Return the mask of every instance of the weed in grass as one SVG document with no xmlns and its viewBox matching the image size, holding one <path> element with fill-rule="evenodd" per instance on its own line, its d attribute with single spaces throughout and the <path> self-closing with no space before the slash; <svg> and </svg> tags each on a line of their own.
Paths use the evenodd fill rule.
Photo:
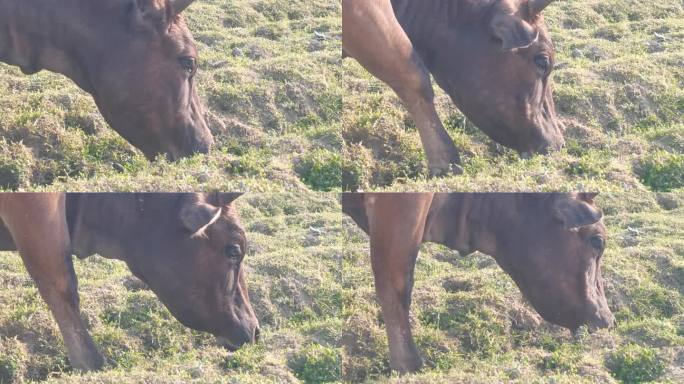
<svg viewBox="0 0 684 384">
<path fill-rule="evenodd" d="M 541 363 L 541 367 L 546 370 L 555 371 L 565 373 L 576 373 L 579 366 L 580 366 L 582 359 L 582 350 L 581 345 L 569 343 L 562 345 L 548 355 L 544 357 Z"/>
<path fill-rule="evenodd" d="M 248 150 L 236 159 L 228 163 L 226 167 L 229 172 L 237 175 L 262 177 L 265 175 L 265 171 L 270 162 L 271 155 L 269 150 Z"/>
<path fill-rule="evenodd" d="M 259 344 L 245 346 L 230 354 L 225 361 L 225 366 L 229 371 L 246 372 L 258 372 L 266 359 L 267 352 L 264 346 Z"/>
<path fill-rule="evenodd" d="M 638 383 L 654 381 L 660 377 L 665 371 L 665 363 L 658 355 L 657 351 L 651 348 L 639 346 L 635 344 L 628 344 L 609 354 L 606 361 L 606 365 L 614 377 L 624 383 Z"/>
<path fill-rule="evenodd" d="M 301 350 L 291 358 L 289 364 L 297 377 L 306 383 L 324 383 L 341 381 L 341 353 L 339 349 L 331 348 L 315 344 L 311 344 Z"/>
<path fill-rule="evenodd" d="M 321 191 L 329 191 L 340 188 L 342 184 L 342 158 L 340 154 L 324 149 L 315 149 L 303 155 L 296 169 L 303 182 L 313 189 Z"/>
<path fill-rule="evenodd" d="M 639 160 L 637 171 L 641 181 L 650 188 L 655 191 L 670 191 L 674 189 L 684 187 L 684 154 L 680 154 L 663 151 L 657 151 Z"/>
</svg>

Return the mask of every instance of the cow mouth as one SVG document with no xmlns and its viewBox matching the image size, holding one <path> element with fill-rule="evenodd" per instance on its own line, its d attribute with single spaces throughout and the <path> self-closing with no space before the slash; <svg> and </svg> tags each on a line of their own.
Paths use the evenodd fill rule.
<svg viewBox="0 0 684 384">
<path fill-rule="evenodd" d="M 165 157 L 167 161 L 171 162 L 175 162 L 181 159 L 191 157 L 197 154 L 207 154 L 210 152 L 211 144 L 198 143 L 190 149 L 185 150 L 183 149 L 178 149 L 177 147 L 169 148 L 165 150 L 158 150 L 149 152 L 144 150 L 145 157 L 150 161 L 154 161 L 160 155 Z"/>
<path fill-rule="evenodd" d="M 260 338 L 260 328 L 257 326 L 253 331 L 251 338 L 249 340 L 245 340 L 241 342 L 236 343 L 232 341 L 227 337 L 223 336 L 215 336 L 217 344 L 222 347 L 232 352 L 234 352 L 244 345 L 247 344 L 257 343 Z"/>
<path fill-rule="evenodd" d="M 240 347 L 234 344 L 227 338 L 221 336 L 217 336 L 216 339 L 217 344 L 222 347 L 230 351 L 230 352 L 234 352 L 238 350 Z"/>
<path fill-rule="evenodd" d="M 607 327 L 592 326 L 594 325 L 588 324 L 583 324 L 581 325 L 570 329 L 570 330 L 572 337 L 576 338 L 580 337 L 586 332 L 589 334 L 593 334 L 601 329 L 605 329 Z"/>
<path fill-rule="evenodd" d="M 615 325 L 615 317 L 611 314 L 605 318 L 601 317 L 570 328 L 569 328 L 574 338 L 583 333 L 583 329 L 587 330 L 590 335 L 602 329 L 612 329 Z"/>
</svg>

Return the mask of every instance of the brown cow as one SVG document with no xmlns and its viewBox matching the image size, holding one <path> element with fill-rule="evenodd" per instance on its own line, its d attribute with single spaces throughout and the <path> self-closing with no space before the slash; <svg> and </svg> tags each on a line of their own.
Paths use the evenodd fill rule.
<svg viewBox="0 0 684 384">
<path fill-rule="evenodd" d="M 370 236 L 371 258 L 377 294 L 381 305 L 389 339 L 391 368 L 402 373 L 416 371 L 422 364 L 409 327 L 409 313 L 414 268 L 420 245 L 424 242 L 437 242 L 465 254 L 477 251 L 493 256 L 505 272 L 511 276 L 523 294 L 546 320 L 573 330 L 586 323 L 592 329 L 611 326 L 615 320 L 606 302 L 601 274 L 600 262 L 605 246 L 606 234 L 601 211 L 595 207 L 592 194 L 503 194 L 491 193 L 479 194 L 465 193 L 443 194 L 343 194 L 343 210 Z"/>
<path fill-rule="evenodd" d="M 172 160 L 198 152 L 207 153 L 212 144 L 213 139 L 204 119 L 202 106 L 197 95 L 194 78 L 197 68 L 197 52 L 192 36 L 180 14 L 194 0 L 67 0 L 57 1 L 35 0 L 0 0 L 0 61 L 17 66 L 26 74 L 32 74 L 43 69 L 65 75 L 93 97 L 102 115 L 112 128 L 152 160 L 157 154 L 165 154 Z"/>
<path fill-rule="evenodd" d="M 554 61 L 554 50 L 540 13 L 552 0 L 343 0 L 343 54 L 353 57 L 370 72 L 391 87 L 403 102 L 417 125 L 432 175 L 453 170 L 460 173 L 458 152 L 435 111 L 430 73 L 465 115 L 494 140 L 521 153 L 543 153 L 563 147 L 562 129 L 555 115 L 550 76 Z"/>
<path fill-rule="evenodd" d="M 80 317 L 77 285 L 70 254 L 83 258 L 96 253 L 106 257 L 125 261 L 131 271 L 148 285 L 176 318 L 188 327 L 215 335 L 220 343 L 231 350 L 256 340 L 259 332 L 258 322 L 249 301 L 244 271 L 241 266 L 246 250 L 246 239 L 232 201 L 240 194 L 66 194 L 66 220 L 64 220 L 64 195 L 25 194 L 21 195 L 0 195 L 0 214 L 16 243 L 16 248 L 1 235 L 3 249 L 19 249 L 27 269 L 35 281 L 42 296 L 48 304 L 62 332 L 72 366 L 81 370 L 99 369 L 103 361 Z"/>
</svg>

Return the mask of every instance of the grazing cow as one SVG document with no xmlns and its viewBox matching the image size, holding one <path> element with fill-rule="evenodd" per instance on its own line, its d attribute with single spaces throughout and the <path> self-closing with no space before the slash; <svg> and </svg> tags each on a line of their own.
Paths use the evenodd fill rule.
<svg viewBox="0 0 684 384">
<path fill-rule="evenodd" d="M 197 95 L 194 78 L 197 68 L 197 53 L 192 36 L 180 14 L 194 0 L 0 0 L 0 61 L 17 66 L 26 74 L 32 74 L 43 69 L 65 75 L 93 97 L 101 113 L 110 126 L 152 160 L 157 154 L 164 154 L 172 160 L 198 152 L 207 153 L 214 141 L 204 118 L 203 108 Z"/>
<path fill-rule="evenodd" d="M 414 268 L 420 245 L 424 242 L 436 242 L 457 250 L 464 255 L 477 251 L 493 256 L 502 269 L 513 279 L 523 294 L 545 320 L 575 330 L 585 323 L 592 329 L 612 326 L 614 318 L 606 302 L 601 274 L 600 262 L 605 246 L 606 234 L 601 211 L 595 207 L 592 194 L 501 194 L 494 193 L 405 194 L 344 194 L 342 202 L 344 211 L 370 236 L 371 257 L 376 289 L 387 328 L 389 340 L 391 368 L 402 373 L 416 371 L 422 364 L 409 327 L 409 313 Z"/>
<path fill-rule="evenodd" d="M 99 369 L 103 361 L 80 317 L 76 278 L 70 254 L 83 258 L 96 253 L 108 258 L 123 260 L 134 274 L 148 285 L 176 318 L 186 326 L 215 335 L 220 343 L 230 349 L 236 349 L 242 345 L 257 340 L 260 328 L 249 300 L 244 271 L 241 267 L 246 249 L 246 238 L 232 202 L 239 194 L 67 194 L 65 205 L 63 195 L 25 194 L 0 196 L 0 214 L 17 247 L 6 241 L 2 244 L 5 249 L 18 249 L 29 272 L 35 281 L 42 296 L 48 304 L 62 332 L 72 366 L 81 370 Z M 41 202 L 38 206 L 24 203 L 32 201 Z M 5 234 L 0 239 L 10 238 Z"/>
<path fill-rule="evenodd" d="M 459 154 L 438 116 L 434 104 L 430 73 L 465 115 L 494 140 L 521 153 L 542 153 L 561 148 L 564 142 L 561 127 L 555 115 L 550 76 L 554 62 L 554 50 L 540 12 L 553 0 L 343 0 L 343 54 L 353 57 L 372 74 L 389 85 L 402 100 L 417 125 L 432 175 L 439 174 L 452 170 L 458 172 Z"/>
</svg>

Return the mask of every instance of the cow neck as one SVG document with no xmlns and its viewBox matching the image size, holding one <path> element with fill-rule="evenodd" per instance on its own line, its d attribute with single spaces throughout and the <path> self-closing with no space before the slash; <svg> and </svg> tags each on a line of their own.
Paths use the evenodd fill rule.
<svg viewBox="0 0 684 384">
<path fill-rule="evenodd" d="M 88 26 L 86 22 L 99 19 L 106 23 L 112 16 L 95 15 L 92 11 L 96 8 L 90 1 L 72 0 L 51 1 L 47 0 L 0 0 L 0 61 L 17 66 L 26 74 L 32 74 L 44 69 L 67 76 L 83 89 L 90 92 L 92 88 L 89 82 L 85 62 L 88 57 L 98 56 L 98 47 L 95 34 L 96 28 Z M 98 1 L 96 5 L 101 7 L 108 2 Z"/>
<path fill-rule="evenodd" d="M 490 8 L 490 4 L 494 4 L 495 0 L 424 0 L 420 1 L 410 0 L 391 0 L 395 14 L 399 22 L 428 68 L 433 73 L 435 64 L 433 58 L 439 49 L 445 48 L 441 44 L 448 36 L 444 35 L 455 33 L 457 27 L 480 19 Z"/>
<path fill-rule="evenodd" d="M 79 194 L 67 194 L 66 206 L 67 210 L 67 219 L 71 240 L 73 254 L 82 259 L 86 258 L 94 254 L 98 254 L 106 258 L 115 259 L 120 259 L 121 250 L 116 245 L 116 238 L 120 237 L 117 233 L 125 229 L 116 223 L 112 216 L 122 214 L 118 212 L 110 212 L 109 206 L 103 203 L 102 198 L 107 196 L 99 194 L 77 193 Z"/>
<path fill-rule="evenodd" d="M 144 234 L 140 232 L 144 227 L 146 237 L 154 228 L 146 225 L 145 221 L 147 216 L 146 211 L 152 210 L 159 211 L 154 207 L 150 207 L 149 200 L 145 193 L 133 194 L 126 193 L 118 194 L 67 194 L 67 213 L 74 254 L 81 258 L 87 257 L 94 254 L 98 254 L 106 258 L 127 261 L 130 257 L 129 247 L 135 247 Z"/>
<path fill-rule="evenodd" d="M 522 195 L 518 194 L 494 193 L 454 193 L 452 194 L 436 194 L 429 211 L 425 233 L 424 241 L 430 241 L 442 244 L 458 251 L 463 255 L 478 251 L 491 256 L 497 258 L 499 253 L 498 234 L 516 227 L 521 223 L 516 223 L 511 212 L 518 212 L 523 206 Z"/>
</svg>

